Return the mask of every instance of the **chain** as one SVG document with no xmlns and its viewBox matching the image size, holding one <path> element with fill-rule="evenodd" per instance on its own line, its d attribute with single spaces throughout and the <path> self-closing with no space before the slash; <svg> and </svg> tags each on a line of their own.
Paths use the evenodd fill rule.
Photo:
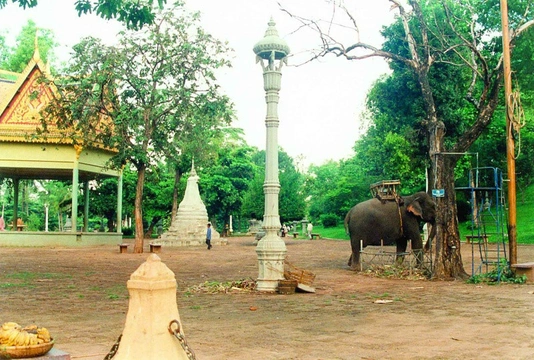
<svg viewBox="0 0 534 360">
<path fill-rule="evenodd" d="M 177 338 L 186 354 L 189 360 L 196 360 L 196 357 L 193 350 L 188 345 L 184 335 L 181 330 L 180 324 L 178 320 L 175 319 L 170 322 L 168 327 L 168 331 Z M 173 324 L 177 326 L 174 330 L 173 328 Z"/>
<path fill-rule="evenodd" d="M 115 356 L 117 351 L 119 347 L 122 336 L 122 334 L 121 334 L 108 353 L 103 360 L 110 360 Z"/>
<path fill-rule="evenodd" d="M 189 360 L 197 360 L 193 350 L 188 345 L 184 335 L 181 331 L 180 323 L 176 320 L 172 320 L 168 327 L 168 331 L 177 338 L 186 354 Z M 111 360 L 116 354 L 119 347 L 122 336 L 121 334 L 108 353 L 103 360 Z M 176 324 L 176 329 L 173 330 L 173 324 Z"/>
</svg>

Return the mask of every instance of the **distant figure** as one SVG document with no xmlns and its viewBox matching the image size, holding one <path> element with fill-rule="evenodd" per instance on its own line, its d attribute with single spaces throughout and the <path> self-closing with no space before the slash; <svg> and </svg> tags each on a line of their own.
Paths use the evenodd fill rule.
<svg viewBox="0 0 534 360">
<path fill-rule="evenodd" d="M 288 228 L 286 224 L 284 224 L 282 228 L 282 237 L 285 237 L 288 232 Z"/>
<path fill-rule="evenodd" d="M 17 231 L 22 231 L 24 226 L 25 226 L 23 220 L 20 218 L 18 218 L 17 221 Z"/>
<path fill-rule="evenodd" d="M 308 222 L 307 229 L 307 234 L 309 239 L 312 239 L 312 235 L 310 234 L 312 234 L 313 226 L 311 222 L 309 224 Z"/>
<path fill-rule="evenodd" d="M 211 223 L 208 223 L 207 226 L 206 239 L 207 249 L 210 250 L 212 248 L 211 241 L 212 234 Z"/>
<path fill-rule="evenodd" d="M 3 217 L 4 216 L 0 217 L 0 231 L 4 231 L 5 229 L 5 221 Z"/>
</svg>

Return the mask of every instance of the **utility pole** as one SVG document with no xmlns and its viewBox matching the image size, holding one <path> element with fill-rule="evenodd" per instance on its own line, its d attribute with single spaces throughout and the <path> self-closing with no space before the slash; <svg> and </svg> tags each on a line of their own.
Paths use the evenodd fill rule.
<svg viewBox="0 0 534 360">
<path fill-rule="evenodd" d="M 510 105 L 512 92 L 510 56 L 510 46 L 508 16 L 508 9 L 507 0 L 500 0 L 501 10 L 503 53 L 504 84 L 505 96 L 506 122 L 506 140 L 507 162 L 508 177 L 509 181 L 508 186 L 508 202 L 509 206 L 508 215 L 508 233 L 510 260 L 510 265 L 517 264 L 517 238 L 516 215 L 516 188 L 515 165 L 515 160 L 514 141 L 512 131 L 512 126 L 513 116 L 512 109 Z"/>
</svg>

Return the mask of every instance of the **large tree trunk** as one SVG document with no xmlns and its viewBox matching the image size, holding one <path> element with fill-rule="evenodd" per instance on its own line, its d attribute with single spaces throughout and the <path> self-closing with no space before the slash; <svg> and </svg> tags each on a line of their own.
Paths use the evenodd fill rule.
<svg viewBox="0 0 534 360">
<path fill-rule="evenodd" d="M 429 152 L 432 164 L 430 185 L 432 189 L 444 189 L 444 197 L 440 197 L 436 198 L 437 211 L 436 228 L 436 238 L 435 265 L 433 273 L 433 278 L 443 280 L 458 278 L 467 278 L 468 276 L 464 269 L 460 249 L 460 240 L 458 230 L 458 226 L 456 200 L 454 181 L 454 171 L 458 156 L 453 154 L 447 154 L 444 147 L 445 124 L 436 117 L 429 123 Z"/>
<path fill-rule="evenodd" d="M 456 155 L 439 154 L 435 157 L 442 158 L 436 161 L 437 167 L 437 174 L 436 179 L 438 184 L 435 188 L 440 189 L 444 189 L 444 197 L 436 198 L 438 220 L 437 225 L 435 265 L 433 274 L 433 278 L 441 280 L 458 279 L 464 279 L 469 276 L 465 271 L 460 251 L 461 247 L 458 229 L 458 223 L 456 201 L 456 196 L 454 182 L 454 171 L 457 160 Z"/>
<path fill-rule="evenodd" d="M 143 223 L 142 210 L 142 199 L 144 187 L 144 183 L 146 167 L 143 163 L 142 165 L 138 167 L 138 175 L 136 187 L 135 206 L 134 210 L 135 222 L 135 236 L 134 253 L 143 253 L 144 239 Z"/>
</svg>

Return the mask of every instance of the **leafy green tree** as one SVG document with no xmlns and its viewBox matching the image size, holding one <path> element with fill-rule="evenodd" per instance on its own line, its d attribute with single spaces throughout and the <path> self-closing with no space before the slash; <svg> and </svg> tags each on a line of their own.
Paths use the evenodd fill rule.
<svg viewBox="0 0 534 360">
<path fill-rule="evenodd" d="M 301 220 L 306 213 L 306 205 L 304 199 L 303 184 L 304 186 L 304 176 L 298 171 L 292 158 L 283 150 L 279 150 L 278 154 L 280 190 L 279 197 L 279 211 L 280 219 L 282 223 L 295 220 Z M 243 205 L 242 212 L 243 216 L 251 218 L 262 219 L 264 214 L 265 196 L 264 197 L 263 185 L 265 178 L 265 151 L 257 151 L 253 158 L 257 168 L 257 170 L 243 201 Z"/>
<path fill-rule="evenodd" d="M 157 8 L 162 9 L 167 2 L 166 0 L 146 0 L 140 1 L 118 0 L 76 0 L 74 4 L 79 16 L 83 14 L 90 14 L 94 12 L 98 16 L 105 19 L 116 19 L 124 24 L 131 29 L 140 29 L 145 25 L 152 24 L 155 19 L 155 11 Z M 12 0 L 13 3 L 18 3 L 21 8 L 32 8 L 38 6 L 38 0 Z M 0 0 L 0 9 L 6 6 L 9 0 Z"/>
<path fill-rule="evenodd" d="M 279 154 L 279 165 L 280 173 L 279 173 L 281 188 L 279 201 L 280 215 L 281 222 L 284 223 L 289 221 L 300 220 L 304 218 L 306 213 L 306 205 L 304 199 L 303 187 L 304 181 L 304 176 L 297 169 L 294 159 L 289 156 L 286 152 L 282 151 Z"/>
<path fill-rule="evenodd" d="M 304 191 L 307 196 L 308 206 L 308 213 L 311 221 L 317 222 L 321 215 L 334 212 L 339 214 L 337 209 L 332 209 L 330 206 L 331 202 L 329 196 L 327 195 L 330 190 L 335 188 L 341 190 L 338 188 L 338 184 L 340 176 L 340 167 L 339 162 L 331 160 L 319 166 L 315 165 L 310 166 L 304 185 Z"/>
<path fill-rule="evenodd" d="M 306 25 L 312 27 L 319 33 L 322 49 L 314 54 L 314 59 L 331 54 L 353 61 L 374 57 L 381 57 L 388 60 L 394 73 L 406 72 L 412 75 L 420 95 L 412 100 L 415 105 L 420 101 L 421 116 L 416 119 L 427 142 L 427 156 L 431 166 L 430 170 L 431 188 L 444 189 L 446 196 L 437 200 L 435 278 L 467 278 L 458 248 L 460 247 L 454 181 L 455 164 L 490 124 L 499 103 L 500 90 L 503 79 L 500 10 L 498 1 L 409 0 L 405 3 L 397 0 L 388 0 L 398 15 L 394 23 L 384 29 L 383 34 L 386 40 L 381 48 L 359 41 L 347 44 L 337 40 L 333 31 L 334 25 L 343 21 L 334 16 L 324 29 L 319 22 L 296 17 Z M 533 11 L 528 0 L 510 0 L 510 23 L 512 44 L 524 36 L 528 36 L 528 30 L 534 23 L 528 20 L 532 18 Z M 351 14 L 347 7 L 341 5 L 339 14 L 357 31 L 356 17 Z M 451 77 L 455 70 L 457 76 Z"/>
<path fill-rule="evenodd" d="M 21 73 L 26 66 L 33 56 L 35 49 L 35 42 L 37 39 L 37 45 L 41 59 L 45 62 L 53 60 L 53 51 L 57 44 L 53 32 L 46 29 L 38 29 L 36 25 L 32 20 L 28 20 L 27 24 L 23 27 L 16 39 L 16 46 L 12 49 L 7 47 L 4 43 L 2 47 L 2 40 L 0 37 L 0 49 L 5 48 L 5 55 L 0 50 L 0 69 Z"/>
<path fill-rule="evenodd" d="M 116 208 L 117 208 L 117 178 L 106 178 L 100 181 L 97 181 L 95 188 L 91 189 L 89 193 L 90 199 L 89 198 L 90 213 L 96 215 L 102 219 L 105 219 L 107 228 L 111 231 L 115 228 L 114 223 L 117 218 Z M 127 187 L 123 179 L 123 189 Z M 123 204 L 128 203 L 123 198 Z M 122 178 L 127 178 L 124 173 Z M 134 185 L 136 179 L 132 179 Z M 130 194 L 128 191 L 126 194 Z"/>
<path fill-rule="evenodd" d="M 265 178 L 264 171 L 259 164 L 255 161 L 255 169 L 254 176 L 250 180 L 249 187 L 243 198 L 243 202 L 241 212 L 242 217 L 246 219 L 255 219 L 259 220 L 263 219 L 265 202 L 263 186 Z M 254 156 L 255 160 L 258 157 Z"/>
<path fill-rule="evenodd" d="M 39 182 L 40 186 L 45 190 L 38 193 L 41 205 L 44 207 L 45 203 L 48 207 L 49 219 L 49 229 L 53 231 L 59 231 L 61 230 L 65 220 L 64 215 L 65 210 L 62 205 L 71 201 L 72 188 L 69 181 L 60 181 L 47 180 Z"/>
<path fill-rule="evenodd" d="M 174 170 L 175 175 L 171 220 L 175 218 L 178 207 L 179 189 L 181 182 L 182 175 L 190 170 L 193 159 L 198 167 L 208 166 L 216 161 L 220 148 L 224 147 L 233 142 L 237 144 L 244 144 L 242 138 L 243 134 L 242 130 L 229 127 L 223 127 L 220 125 L 225 124 L 229 125 L 234 116 L 233 106 L 225 96 L 216 102 L 206 102 L 204 106 L 193 108 L 191 114 L 187 116 L 188 120 L 181 131 L 176 133 L 173 140 L 176 148 L 180 149 L 180 153 L 167 154 L 168 165 Z"/>
<path fill-rule="evenodd" d="M 305 192 L 309 207 L 308 210 L 311 221 L 317 222 L 323 216 L 329 214 L 336 215 L 340 221 L 344 218 L 349 209 L 357 203 L 368 199 L 370 195 L 369 188 L 370 183 L 377 181 L 366 174 L 365 161 L 361 161 L 359 156 L 355 156 L 350 159 L 339 161 L 331 161 L 319 166 L 311 165 L 305 184 Z"/>
<path fill-rule="evenodd" d="M 0 68 L 2 68 L 4 67 L 4 63 L 7 61 L 8 57 L 8 53 L 9 51 L 5 40 L 5 36 L 4 35 L 0 33 Z"/>
<path fill-rule="evenodd" d="M 170 172 L 167 166 L 161 163 L 156 167 L 152 167 L 150 171 L 147 172 L 145 189 L 143 199 L 143 207 L 147 210 L 143 212 L 144 221 L 148 224 L 148 228 L 145 230 L 144 237 L 147 238 L 151 238 L 154 228 L 160 224 L 163 226 L 163 221 L 168 218 L 172 208 L 172 196 L 174 181 L 174 174 Z"/>
<path fill-rule="evenodd" d="M 112 159 L 114 166 L 119 168 L 128 163 L 135 167 L 137 174 L 135 209 L 136 238 L 134 252 L 139 253 L 143 251 L 143 222 L 142 205 L 146 172 L 156 165 L 158 160 L 182 151 L 173 140 L 178 133 L 188 126 L 193 109 L 204 108 L 212 104 L 228 104 L 226 97 L 220 94 L 214 73 L 215 69 L 230 65 L 226 59 L 227 47 L 198 27 L 199 14 L 188 14 L 180 4 L 175 8 L 159 14 L 155 22 L 144 32 L 122 32 L 117 47 L 104 46 L 99 40 L 88 38 L 75 46 L 72 60 L 60 82 L 55 83 L 62 93 L 48 106 L 46 118 L 57 120 L 57 124 L 76 145 L 87 146 L 97 146 L 103 144 L 118 151 Z M 45 120 L 43 130 L 47 130 Z"/>
<path fill-rule="evenodd" d="M 203 197 L 209 214 L 217 224 L 217 228 L 221 229 L 228 221 L 230 215 L 236 215 L 240 213 L 244 194 L 248 190 L 250 181 L 254 175 L 257 166 L 252 162 L 252 156 L 254 149 L 243 144 L 227 143 L 220 147 L 217 158 L 211 164 L 207 164 L 201 171 L 199 185 Z"/>
</svg>

